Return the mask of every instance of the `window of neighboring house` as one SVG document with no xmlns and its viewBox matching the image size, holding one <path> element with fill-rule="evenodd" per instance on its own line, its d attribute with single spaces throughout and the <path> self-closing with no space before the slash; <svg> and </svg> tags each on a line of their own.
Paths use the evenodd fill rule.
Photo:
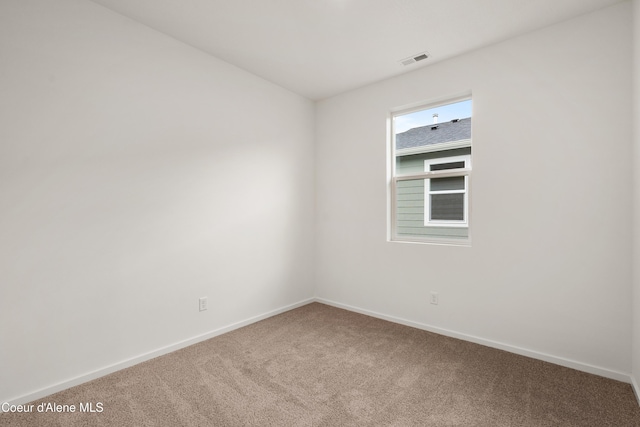
<svg viewBox="0 0 640 427">
<path fill-rule="evenodd" d="M 471 98 L 467 97 L 398 112 L 392 114 L 390 201 L 390 240 L 409 241 L 466 244 L 470 242 L 470 214 L 471 140 Z"/>
<path fill-rule="evenodd" d="M 425 205 L 424 226 L 468 226 L 468 176 L 453 176 L 448 177 L 425 179 L 424 185 L 425 189 Z M 457 169 L 470 169 L 470 155 L 459 156 L 430 159 L 424 160 L 425 172 L 450 171 Z"/>
</svg>

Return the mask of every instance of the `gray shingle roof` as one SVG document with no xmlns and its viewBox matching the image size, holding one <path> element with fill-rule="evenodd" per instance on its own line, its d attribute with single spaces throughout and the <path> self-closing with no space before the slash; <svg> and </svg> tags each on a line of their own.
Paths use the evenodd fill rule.
<svg viewBox="0 0 640 427">
<path fill-rule="evenodd" d="M 436 125 L 428 125 L 410 129 L 396 135 L 396 150 L 400 149 L 417 147 L 467 139 L 471 139 L 471 118 L 465 118 L 457 121 L 451 121 L 440 123 Z"/>
</svg>

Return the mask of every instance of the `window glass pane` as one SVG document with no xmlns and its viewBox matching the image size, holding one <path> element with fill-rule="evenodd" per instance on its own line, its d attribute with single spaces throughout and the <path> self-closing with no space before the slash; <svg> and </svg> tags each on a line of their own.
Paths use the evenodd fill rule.
<svg viewBox="0 0 640 427">
<path fill-rule="evenodd" d="M 440 191 L 461 190 L 465 190 L 465 181 L 464 177 L 452 177 L 448 178 L 438 178 L 430 179 L 430 191 Z"/>
<path fill-rule="evenodd" d="M 430 167 L 430 171 L 435 171 L 453 169 L 463 168 L 465 167 L 464 163 L 466 162 L 462 161 L 456 161 L 458 162 L 441 163 L 435 164 L 431 164 Z"/>
<path fill-rule="evenodd" d="M 404 114 L 398 114 L 393 117 L 396 140 L 396 150 L 400 150 L 415 147 L 433 145 L 454 141 L 471 138 L 471 123 L 472 103 L 470 99 L 458 102 L 439 106 Z"/>
<path fill-rule="evenodd" d="M 453 220 L 464 221 L 464 193 L 456 193 L 454 194 L 435 194 L 431 195 L 431 220 Z"/>
<path fill-rule="evenodd" d="M 398 237 L 412 237 L 459 239 L 465 239 L 469 236 L 467 227 L 443 226 L 437 226 L 429 225 L 425 223 L 425 204 L 425 179 L 421 179 L 398 181 L 396 186 L 395 215 L 395 228 Z"/>
</svg>

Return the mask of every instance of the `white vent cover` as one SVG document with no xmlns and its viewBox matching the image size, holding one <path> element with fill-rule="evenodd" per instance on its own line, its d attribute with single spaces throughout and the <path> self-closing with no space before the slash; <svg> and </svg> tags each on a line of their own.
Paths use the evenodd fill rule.
<svg viewBox="0 0 640 427">
<path fill-rule="evenodd" d="M 407 66 L 426 59 L 430 56 L 428 52 L 421 52 L 423 53 L 416 54 L 404 59 L 400 61 L 402 65 Z"/>
</svg>

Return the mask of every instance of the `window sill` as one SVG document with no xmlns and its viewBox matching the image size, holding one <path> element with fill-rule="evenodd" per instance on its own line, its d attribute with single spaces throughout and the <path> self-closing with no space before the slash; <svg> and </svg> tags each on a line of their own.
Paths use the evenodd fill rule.
<svg viewBox="0 0 640 427">
<path fill-rule="evenodd" d="M 458 239 L 436 238 L 421 238 L 401 237 L 396 237 L 388 240 L 388 242 L 393 243 L 401 243 L 434 245 L 447 246 L 452 246 L 471 247 L 471 238 Z"/>
</svg>

